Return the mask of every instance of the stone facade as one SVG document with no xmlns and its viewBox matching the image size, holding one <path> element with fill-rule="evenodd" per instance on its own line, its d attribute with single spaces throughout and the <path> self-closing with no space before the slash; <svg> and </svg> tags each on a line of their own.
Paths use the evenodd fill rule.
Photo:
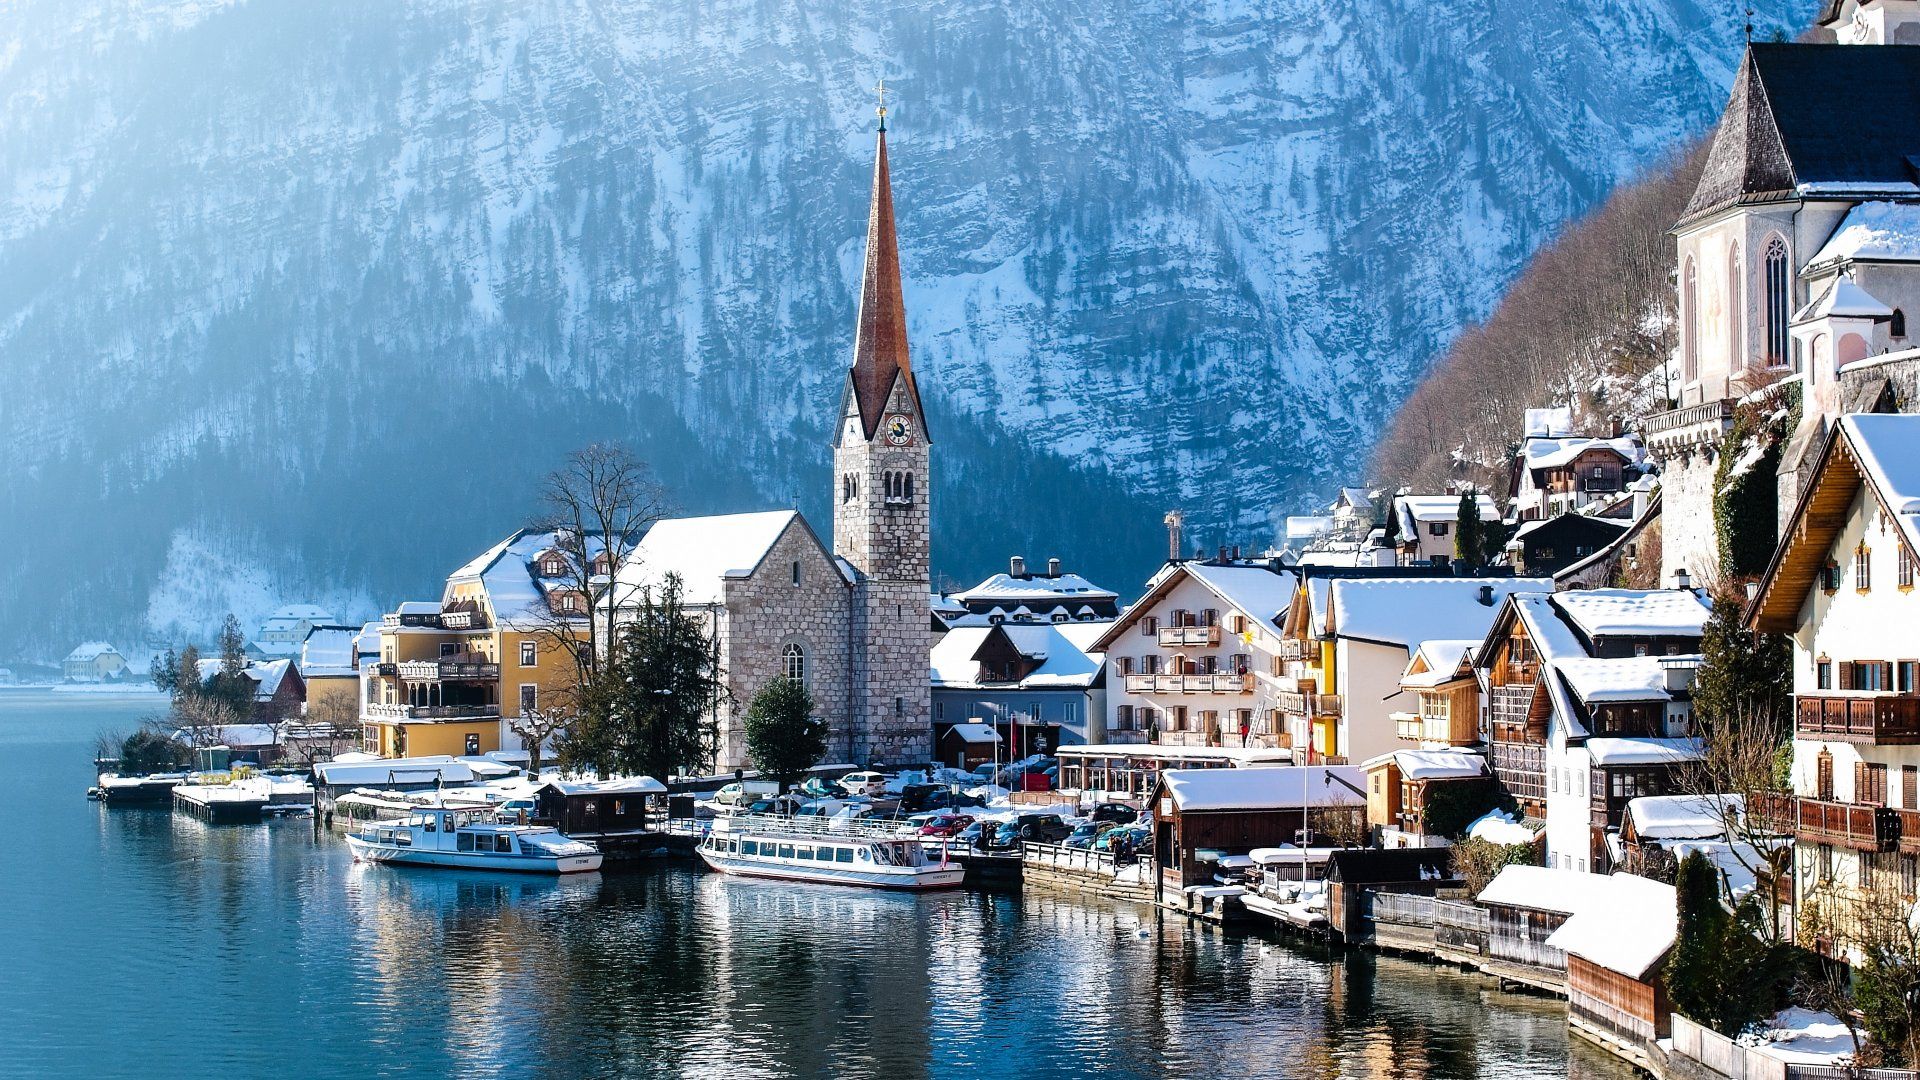
<svg viewBox="0 0 1920 1080">
<path fill-rule="evenodd" d="M 930 587 L 930 445 L 910 374 L 903 369 L 893 383 L 878 429 L 869 438 L 864 429 L 857 396 L 850 384 L 835 450 L 836 487 L 834 548 L 857 572 L 852 591 L 852 662 L 850 716 L 856 762 L 912 763 L 930 759 L 932 718 L 928 627 Z"/>
<path fill-rule="evenodd" d="M 828 760 L 859 761 L 849 709 L 850 588 L 843 574 L 802 518 L 796 516 L 751 575 L 726 581 L 724 603 L 713 612 L 716 647 L 730 696 L 715 712 L 719 743 L 718 762 L 723 769 L 746 766 L 745 715 L 754 695 L 770 681 L 787 673 L 789 647 L 798 647 L 801 676 L 813 697 L 817 716 L 829 723 Z"/>
</svg>

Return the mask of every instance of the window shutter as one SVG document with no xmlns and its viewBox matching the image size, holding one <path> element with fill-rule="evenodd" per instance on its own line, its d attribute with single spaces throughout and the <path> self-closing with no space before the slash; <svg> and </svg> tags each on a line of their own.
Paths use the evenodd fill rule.
<svg viewBox="0 0 1920 1080">
<path fill-rule="evenodd" d="M 1839 667 L 1839 678 L 1840 684 L 1839 689 L 1846 690 L 1854 689 L 1853 662 L 1840 662 Z"/>
<path fill-rule="evenodd" d="M 1881 678 L 1877 689 L 1884 690 L 1891 690 L 1895 687 L 1894 678 L 1894 664 L 1889 661 L 1880 661 L 1879 665 L 1881 670 Z"/>
</svg>

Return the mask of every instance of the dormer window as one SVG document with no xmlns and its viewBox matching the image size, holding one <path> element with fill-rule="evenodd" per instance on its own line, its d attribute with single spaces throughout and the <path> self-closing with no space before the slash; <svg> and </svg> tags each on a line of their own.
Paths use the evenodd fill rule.
<svg viewBox="0 0 1920 1080">
<path fill-rule="evenodd" d="M 542 559 L 539 569 L 541 576 L 549 578 L 557 578 L 565 575 L 567 569 L 564 560 L 557 556 L 549 556 Z"/>
</svg>

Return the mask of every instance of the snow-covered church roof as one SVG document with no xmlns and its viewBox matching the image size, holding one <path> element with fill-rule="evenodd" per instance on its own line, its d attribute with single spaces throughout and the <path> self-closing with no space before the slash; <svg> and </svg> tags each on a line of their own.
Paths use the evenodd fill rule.
<svg viewBox="0 0 1920 1080">
<path fill-rule="evenodd" d="M 748 576 L 758 567 L 788 527 L 796 522 L 806 525 L 798 510 L 785 510 L 662 520 L 654 525 L 616 573 L 616 589 L 623 596 L 640 587 L 659 587 L 670 573 L 680 576 L 685 604 L 722 603 L 726 579 Z"/>
<path fill-rule="evenodd" d="M 1882 200 L 1869 200 L 1853 207 L 1818 252 L 1808 261 L 1806 269 L 1810 270 L 1845 261 L 1920 261 L 1920 204 Z"/>
</svg>

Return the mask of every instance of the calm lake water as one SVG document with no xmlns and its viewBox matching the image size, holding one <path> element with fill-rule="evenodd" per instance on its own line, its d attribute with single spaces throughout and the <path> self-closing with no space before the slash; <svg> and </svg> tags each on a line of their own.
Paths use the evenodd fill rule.
<svg viewBox="0 0 1920 1080">
<path fill-rule="evenodd" d="M 162 811 L 112 810 L 84 800 L 92 739 L 102 729 L 129 730 L 158 701 L 0 689 L 0 803 L 12 834 L 0 844 L 0 1077 L 611 1077 L 616 1076 L 833 1077 L 1627 1077 L 1623 1066 L 1568 1036 L 1559 1002 L 1494 992 L 1485 981 L 1414 963 L 1316 951 L 1257 936 L 1194 928 L 1143 909 L 1043 894 L 960 892 L 917 898 L 821 887 L 739 884 L 676 865 L 562 881 L 355 866 L 338 840 L 315 836 L 308 821 L 214 828 Z"/>
</svg>

